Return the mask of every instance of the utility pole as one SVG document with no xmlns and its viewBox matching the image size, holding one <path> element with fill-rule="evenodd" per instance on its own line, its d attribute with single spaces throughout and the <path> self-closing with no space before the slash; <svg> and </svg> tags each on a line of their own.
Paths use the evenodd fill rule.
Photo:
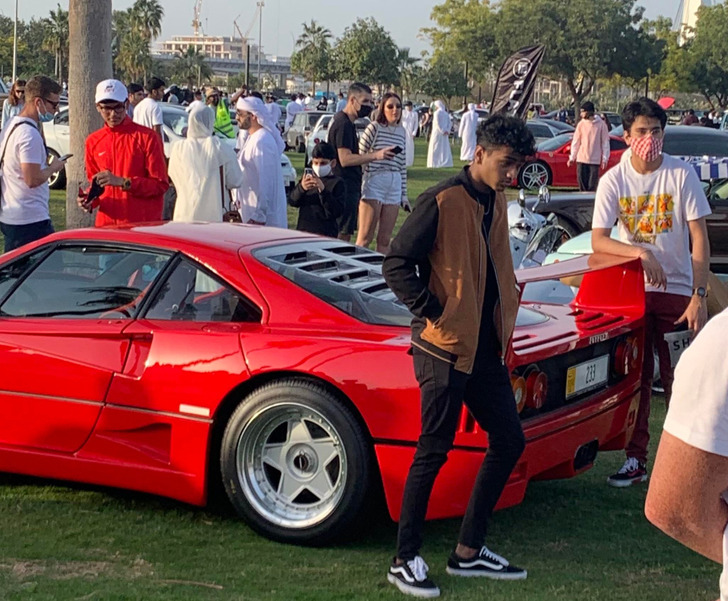
<svg viewBox="0 0 728 601">
<path fill-rule="evenodd" d="M 12 82 L 15 83 L 17 76 L 17 57 L 18 35 L 18 0 L 15 0 L 15 10 L 14 27 L 13 50 Z"/>
<path fill-rule="evenodd" d="M 66 206 L 66 227 L 71 228 L 85 227 L 93 224 L 93 217 L 79 209 L 76 202 L 79 187 L 88 185 L 84 164 L 85 141 L 89 134 L 101 127 L 103 123 L 96 109 L 94 99 L 96 85 L 101 81 L 112 77 L 111 34 L 112 0 L 69 0 L 69 74 L 68 89 L 73 91 L 73 101 L 69 106 L 70 151 L 74 156 L 66 162 L 67 189 Z"/>
<path fill-rule="evenodd" d="M 259 25 L 258 54 L 257 77 L 257 86 L 259 90 L 262 89 L 261 84 L 261 60 L 262 38 L 262 14 L 264 5 L 264 1 L 260 0 L 262 1 L 257 2 L 257 5 L 259 13 Z"/>
</svg>

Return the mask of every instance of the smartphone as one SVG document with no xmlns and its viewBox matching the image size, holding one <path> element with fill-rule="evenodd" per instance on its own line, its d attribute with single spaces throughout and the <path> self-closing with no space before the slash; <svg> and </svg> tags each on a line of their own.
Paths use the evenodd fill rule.
<svg viewBox="0 0 728 601">
<path fill-rule="evenodd" d="M 311 168 L 305 168 L 304 171 L 304 177 L 308 176 L 312 176 L 313 177 L 315 175 L 313 169 Z"/>
<path fill-rule="evenodd" d="M 403 153 L 403 148 L 399 146 L 395 146 L 392 150 L 392 152 L 396 155 L 401 153 L 402 151 Z"/>
<path fill-rule="evenodd" d="M 60 160 L 65 162 L 66 161 L 74 155 L 69 153 L 70 154 L 66 154 L 58 158 Z"/>
<path fill-rule="evenodd" d="M 95 200 L 100 197 L 104 190 L 104 186 L 100 185 L 95 178 L 92 181 L 91 186 L 89 190 L 87 195 L 87 199 L 85 204 L 91 204 Z"/>
</svg>

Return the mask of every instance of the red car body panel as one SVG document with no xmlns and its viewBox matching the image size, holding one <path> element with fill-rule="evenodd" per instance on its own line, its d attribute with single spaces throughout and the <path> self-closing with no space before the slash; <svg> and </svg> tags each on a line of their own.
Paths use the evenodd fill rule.
<svg viewBox="0 0 728 601">
<path fill-rule="evenodd" d="M 571 149 L 571 142 L 570 140 L 558 149 L 547 152 L 537 151 L 534 156 L 527 159 L 527 162 L 540 161 L 548 165 L 552 175 L 552 178 L 550 186 L 568 188 L 578 188 L 577 169 L 577 164 L 567 165 Z M 622 155 L 625 149 L 615 149 L 611 151 L 607 166 L 604 170 L 600 168 L 600 177 L 608 170 L 619 163 Z M 622 138 L 615 136 L 610 136 L 610 140 L 617 141 L 622 141 Z M 512 187 L 518 187 L 517 178 L 512 181 Z"/>
<path fill-rule="evenodd" d="M 169 224 L 128 228 L 66 231 L 0 258 L 0 267 L 31 249 L 64 241 L 109 241 L 119 245 L 145 245 L 184 253 L 219 275 L 259 308 L 261 323 L 209 323 L 139 319 L 79 320 L 0 318 L 0 409 L 7 418 L 0 425 L 0 470 L 132 489 L 166 496 L 197 505 L 206 503 L 211 460 L 220 453 L 213 443 L 213 426 L 249 391 L 272 378 L 297 374 L 323 382 L 357 414 L 372 441 L 391 517 L 398 519 L 403 486 L 419 433 L 419 391 L 412 367 L 408 328 L 365 324 L 305 291 L 251 256 L 256 247 L 319 239 L 310 235 L 252 226 Z M 548 318 L 539 325 L 517 328 L 506 361 L 515 370 L 630 333 L 641 350 L 644 290 L 640 261 L 592 256 L 518 273 L 519 284 L 585 273 L 578 293 L 572 304 L 528 304 Z M 523 422 L 528 445 L 501 499 L 501 508 L 521 501 L 530 479 L 568 477 L 590 466 L 574 467 L 575 450 L 594 441 L 601 448 L 623 448 L 633 425 L 639 387 L 639 369 L 581 401 Z M 432 518 L 461 515 L 489 442 L 465 409 L 450 458 L 436 483 L 428 514 Z"/>
</svg>

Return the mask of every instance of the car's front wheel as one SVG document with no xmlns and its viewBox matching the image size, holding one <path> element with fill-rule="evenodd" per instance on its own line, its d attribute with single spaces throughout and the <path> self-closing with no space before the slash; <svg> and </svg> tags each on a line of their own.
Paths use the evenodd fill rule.
<svg viewBox="0 0 728 601">
<path fill-rule="evenodd" d="M 518 183 L 519 187 L 527 189 L 537 189 L 544 185 L 550 185 L 552 180 L 551 172 L 548 166 L 541 161 L 533 161 L 525 164 L 520 170 L 518 176 Z"/>
<path fill-rule="evenodd" d="M 304 379 L 290 378 L 265 385 L 246 398 L 231 416 L 224 433 L 221 448 L 221 473 L 227 494 L 238 513 L 258 532 L 272 539 L 291 543 L 318 544 L 346 534 L 348 525 L 357 517 L 364 505 L 370 477 L 370 454 L 366 436 L 353 414 L 341 401 L 321 385 Z"/>
<path fill-rule="evenodd" d="M 60 171 L 54 174 L 49 178 L 48 182 L 50 189 L 63 189 L 66 184 L 66 179 L 65 168 Z M 49 164 L 54 158 L 59 158 L 60 156 L 57 152 L 51 149 L 47 150 Z"/>
</svg>

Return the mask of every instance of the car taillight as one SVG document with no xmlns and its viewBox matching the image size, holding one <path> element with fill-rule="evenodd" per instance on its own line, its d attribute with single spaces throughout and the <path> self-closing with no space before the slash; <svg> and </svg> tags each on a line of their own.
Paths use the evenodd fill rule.
<svg viewBox="0 0 728 601">
<path fill-rule="evenodd" d="M 318 144 L 322 141 L 318 138 L 314 138 L 313 142 L 315 143 L 313 144 Z"/>
<path fill-rule="evenodd" d="M 559 152 L 561 153 L 559 154 L 570 154 L 571 147 L 571 143 L 570 142 L 566 144 L 565 144 Z"/>
<path fill-rule="evenodd" d="M 540 371 L 534 366 L 528 374 L 526 378 L 526 406 L 535 409 L 540 409 L 546 401 L 548 389 L 548 379 L 545 373 Z"/>
<path fill-rule="evenodd" d="M 637 369 L 639 365 L 639 349 L 636 337 L 629 337 L 618 342 L 615 348 L 613 359 L 613 371 L 619 376 L 625 376 Z"/>
<path fill-rule="evenodd" d="M 517 411 L 520 413 L 525 406 L 527 394 L 526 387 L 526 381 L 523 377 L 513 374 L 511 377 L 511 383 L 515 399 Z"/>
</svg>

